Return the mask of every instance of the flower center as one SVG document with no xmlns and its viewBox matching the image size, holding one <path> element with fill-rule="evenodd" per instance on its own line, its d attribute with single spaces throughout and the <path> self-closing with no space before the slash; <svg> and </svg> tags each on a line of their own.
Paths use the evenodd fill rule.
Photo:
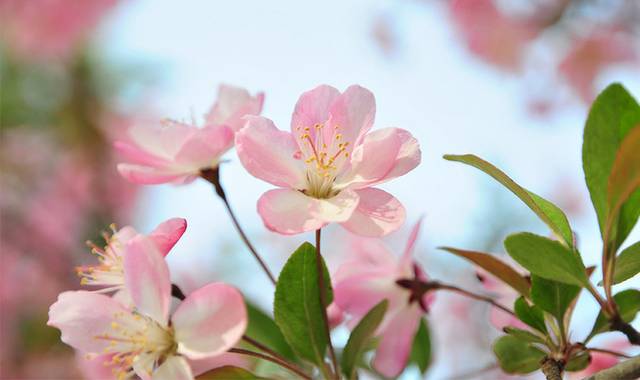
<svg viewBox="0 0 640 380">
<path fill-rule="evenodd" d="M 343 164 L 348 159 L 349 155 L 347 148 L 350 143 L 342 141 L 343 137 L 339 130 L 341 128 L 337 125 L 333 126 L 332 131 L 326 132 L 324 124 L 317 123 L 312 127 L 298 127 L 300 143 L 300 154 L 304 159 L 307 166 L 306 181 L 308 186 L 302 191 L 307 195 L 315 198 L 322 199 L 330 198 L 338 194 L 339 190 L 334 187 L 335 178 Z"/>
<path fill-rule="evenodd" d="M 135 313 L 118 312 L 114 314 L 110 332 L 95 337 L 95 339 L 108 340 L 109 344 L 104 350 L 104 354 L 114 354 L 110 362 L 104 363 L 114 365 L 114 373 L 119 380 L 134 376 L 132 368 L 134 362 L 142 368 L 148 369 L 150 375 L 154 368 L 170 354 L 175 352 L 177 347 L 171 327 L 163 327 L 151 318 Z"/>
<path fill-rule="evenodd" d="M 86 243 L 93 249 L 90 251 L 98 257 L 99 264 L 95 265 L 79 266 L 75 268 L 77 274 L 80 278 L 81 285 L 107 286 L 97 292 L 108 292 L 121 289 L 124 283 L 124 276 L 122 251 L 124 248 L 124 242 L 119 241 L 116 237 L 115 225 L 110 225 L 114 234 L 110 236 L 106 231 L 103 235 L 106 245 L 103 249 L 91 242 Z"/>
</svg>

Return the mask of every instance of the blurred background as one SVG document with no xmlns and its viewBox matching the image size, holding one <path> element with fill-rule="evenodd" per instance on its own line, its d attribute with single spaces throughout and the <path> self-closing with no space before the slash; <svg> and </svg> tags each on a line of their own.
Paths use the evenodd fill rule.
<svg viewBox="0 0 640 380">
<path fill-rule="evenodd" d="M 411 225 L 421 216 L 425 216 L 417 256 L 432 277 L 483 292 L 472 266 L 435 248 L 444 245 L 502 253 L 502 239 L 510 233 L 525 230 L 548 234 L 543 224 L 511 194 L 478 171 L 440 159 L 444 153 L 474 153 L 498 165 L 522 185 L 559 205 L 569 215 L 587 265 L 597 265 L 601 245 L 596 220 L 581 172 L 582 130 L 590 102 L 599 91 L 612 81 L 621 81 L 636 98 L 640 97 L 640 2 L 633 0 L 466 0 L 326 1 L 321 3 L 240 1 L 226 2 L 151 0 L 0 0 L 0 213 L 0 378 L 5 379 L 73 379 L 83 377 L 73 352 L 60 342 L 57 330 L 46 327 L 47 310 L 60 291 L 80 287 L 73 267 L 94 259 L 84 244 L 87 239 L 102 245 L 100 234 L 112 223 L 148 232 L 165 219 L 178 216 L 188 219 L 188 231 L 168 257 L 175 282 L 187 291 L 212 280 L 225 280 L 241 288 L 250 300 L 269 311 L 272 300 L 268 283 L 242 245 L 209 184 L 201 180 L 187 186 L 135 187 L 117 176 L 111 142 L 137 121 L 157 116 L 189 121 L 204 114 L 213 102 L 218 84 L 227 83 L 266 93 L 264 114 L 286 130 L 297 96 L 323 82 L 342 89 L 357 82 L 377 95 L 377 127 L 395 126 L 410 130 L 422 144 L 422 165 L 404 177 L 382 186 L 400 199 L 408 209 L 407 226 L 386 239 L 393 249 L 401 250 Z M 430 316 L 435 359 L 427 379 L 499 378 L 489 345 L 500 332 L 489 325 L 487 306 L 440 293 Z M 313 236 L 284 237 L 267 232 L 255 210 L 257 198 L 270 186 L 244 172 L 232 150 L 221 174 L 231 203 L 250 236 L 276 273 L 296 246 Z M 333 271 L 348 252 L 343 248 L 351 237 L 339 227 L 328 227 L 323 243 Z M 597 313 L 595 302 L 583 295 L 575 315 L 575 337 L 585 337 Z M 420 378 L 416 368 L 408 368 L 403 379 Z M 603 346 L 621 337 L 613 334 L 600 340 Z M 335 331 L 335 340 L 346 341 L 346 330 Z M 636 279 L 617 286 L 623 288 L 640 285 Z M 640 232 L 637 227 L 628 241 L 638 241 Z"/>
</svg>

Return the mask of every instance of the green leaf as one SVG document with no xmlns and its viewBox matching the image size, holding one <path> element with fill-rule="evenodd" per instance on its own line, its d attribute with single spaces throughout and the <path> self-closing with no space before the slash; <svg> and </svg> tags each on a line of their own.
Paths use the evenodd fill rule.
<svg viewBox="0 0 640 380">
<path fill-rule="evenodd" d="M 576 252 L 556 241 L 530 233 L 524 232 L 511 235 L 506 238 L 504 244 L 507 251 L 512 258 L 533 274 L 537 275 L 544 278 L 561 282 L 581 286 L 589 283 L 585 267 L 580 257 Z"/>
<path fill-rule="evenodd" d="M 547 330 L 542 309 L 535 305 L 529 305 L 524 297 L 519 297 L 514 304 L 514 311 L 519 320 L 533 328 L 541 332 L 546 334 Z"/>
<path fill-rule="evenodd" d="M 608 197 L 607 191 L 612 167 L 621 142 L 631 129 L 640 123 L 640 107 L 636 101 L 622 85 L 616 83 L 609 86 L 597 97 L 592 106 L 585 126 L 582 156 L 585 178 L 592 202 L 596 211 L 601 232 L 604 239 L 607 220 L 609 216 Z M 615 249 L 624 240 L 631 230 L 640 213 L 640 196 L 635 193 L 632 201 L 623 206 L 620 213 L 621 217 L 618 225 Z"/>
<path fill-rule="evenodd" d="M 640 120 L 638 126 L 632 129 L 622 141 L 616 155 L 610 174 L 607 191 L 607 201 L 608 213 L 605 232 L 605 239 L 616 243 L 615 247 L 618 247 L 616 236 L 620 222 L 620 212 L 623 206 L 628 210 L 637 208 L 639 206 L 633 204 L 633 198 L 631 204 L 627 203 L 632 195 L 640 186 Z M 637 221 L 639 213 L 635 213 L 635 215 L 630 215 L 633 219 L 623 221 L 626 224 L 630 223 L 632 228 Z"/>
<path fill-rule="evenodd" d="M 356 375 L 357 365 L 368 348 L 368 342 L 373 338 L 376 331 L 383 319 L 388 306 L 388 300 L 383 300 L 371 309 L 361 320 L 353 330 L 342 353 L 341 364 L 342 371 L 346 375 L 348 379 L 355 379 Z"/>
<path fill-rule="evenodd" d="M 569 372 L 575 372 L 580 371 L 586 368 L 590 363 L 591 358 L 589 353 L 582 353 L 570 358 L 564 369 Z"/>
<path fill-rule="evenodd" d="M 640 312 L 640 290 L 634 289 L 628 289 L 618 293 L 613 297 L 618 309 L 618 311 L 622 320 L 627 323 L 631 323 L 635 318 L 638 312 Z M 609 322 L 606 316 L 600 311 L 597 317 L 591 332 L 586 340 L 590 340 L 594 336 L 604 332 L 609 331 Z"/>
<path fill-rule="evenodd" d="M 309 243 L 304 243 L 293 253 L 281 271 L 276 287 L 274 302 L 274 313 L 275 321 L 289 344 L 299 356 L 320 366 L 324 366 L 325 352 L 328 344 L 322 314 L 326 306 L 321 305 L 318 283 L 318 275 L 315 248 Z M 327 305 L 331 302 L 333 298 L 329 274 L 323 261 L 325 290 Z"/>
<path fill-rule="evenodd" d="M 545 353 L 535 348 L 513 336 L 507 335 L 501 337 L 494 342 L 493 350 L 498 360 L 500 366 L 504 372 L 512 374 L 524 374 L 532 372 L 540 368 L 540 362 L 545 357 Z"/>
<path fill-rule="evenodd" d="M 458 161 L 477 168 L 481 170 L 492 177 L 507 188 L 519 198 L 568 246 L 573 248 L 573 235 L 571 227 L 565 214 L 557 206 L 543 198 L 527 190 L 519 185 L 499 169 L 490 163 L 474 155 L 466 154 L 468 155 L 445 155 L 444 158 L 451 161 Z"/>
<path fill-rule="evenodd" d="M 556 319 L 562 323 L 566 312 L 574 301 L 581 290 L 579 286 L 565 284 L 560 282 L 545 279 L 539 276 L 533 275 L 532 280 L 531 298 L 535 305 L 548 312 L 553 315 Z"/>
<path fill-rule="evenodd" d="M 524 296 L 528 298 L 530 284 L 523 276 L 510 266 L 494 256 L 486 253 L 458 249 L 447 247 L 440 248 L 451 253 L 469 260 L 493 275 L 517 291 Z"/>
<path fill-rule="evenodd" d="M 617 284 L 631 278 L 640 272 L 640 242 L 636 242 L 636 243 L 628 247 L 619 254 L 616 260 L 613 283 Z"/>
<path fill-rule="evenodd" d="M 504 332 L 522 341 L 529 343 L 538 343 L 545 344 L 545 339 L 542 337 L 527 330 L 517 328 L 509 326 L 504 328 Z"/>
<path fill-rule="evenodd" d="M 247 336 L 256 340 L 264 344 L 287 359 L 294 361 L 298 361 L 292 349 L 285 339 L 279 328 L 270 316 L 249 302 L 246 302 L 249 322 L 246 332 Z"/>
<path fill-rule="evenodd" d="M 267 378 L 257 376 L 254 374 L 242 368 L 231 366 L 225 366 L 213 369 L 196 377 L 196 380 L 267 380 Z"/>
<path fill-rule="evenodd" d="M 430 366 L 432 358 L 431 338 L 429 328 L 426 320 L 422 318 L 413 341 L 412 350 L 410 354 L 410 363 L 415 363 L 423 375 Z"/>
</svg>

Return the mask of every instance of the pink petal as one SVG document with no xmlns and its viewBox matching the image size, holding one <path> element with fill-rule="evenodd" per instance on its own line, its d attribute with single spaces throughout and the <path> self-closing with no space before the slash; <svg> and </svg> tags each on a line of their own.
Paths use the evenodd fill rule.
<svg viewBox="0 0 640 380">
<path fill-rule="evenodd" d="M 154 242 L 160 253 L 165 257 L 178 241 L 184 233 L 187 227 L 187 221 L 182 218 L 172 218 L 158 225 L 155 230 L 152 231 L 149 236 Z"/>
<path fill-rule="evenodd" d="M 165 166 L 168 162 L 166 158 L 159 157 L 145 150 L 134 144 L 124 141 L 116 141 L 114 144 L 114 148 L 122 155 L 124 159 L 134 164 L 150 166 Z"/>
<path fill-rule="evenodd" d="M 364 136 L 362 144 L 357 146 L 352 152 L 351 167 L 349 171 L 336 180 L 343 186 L 348 184 L 350 188 L 358 188 L 365 187 L 373 183 L 380 182 L 394 167 L 396 159 L 402 146 L 399 129 L 393 128 L 384 128 L 386 129 L 377 130 Z"/>
<path fill-rule="evenodd" d="M 329 130 L 333 130 L 338 125 L 338 132 L 343 135 L 342 141 L 347 142 L 353 147 L 359 145 L 360 139 L 372 126 L 374 121 L 376 108 L 374 95 L 368 90 L 360 86 L 352 85 L 334 101 L 330 108 L 331 121 Z"/>
<path fill-rule="evenodd" d="M 245 332 L 248 322 L 246 309 L 242 295 L 234 287 L 221 283 L 212 283 L 193 292 L 183 301 L 173 315 L 172 320 L 175 331 L 175 338 L 178 343 L 178 352 L 193 360 L 218 355 L 233 347 L 240 339 Z"/>
<path fill-rule="evenodd" d="M 406 302 L 406 298 L 400 291 L 402 289 L 395 284 L 396 277 L 391 277 L 394 273 L 389 271 L 388 268 L 379 268 L 376 270 L 371 270 L 365 273 L 350 276 L 350 277 L 334 284 L 334 301 L 338 307 L 355 319 L 350 324 L 355 325 L 368 311 L 381 301 L 387 299 L 392 304 L 389 308 L 402 301 Z"/>
<path fill-rule="evenodd" d="M 85 352 L 102 352 L 109 344 L 109 340 L 95 339 L 97 335 L 102 335 L 111 331 L 111 324 L 116 313 L 130 313 L 124 306 L 111 298 L 101 294 L 85 291 L 68 291 L 60 294 L 56 302 L 50 307 L 48 324 L 61 330 L 61 340 L 72 347 Z"/>
<path fill-rule="evenodd" d="M 291 132 L 295 135 L 298 127 L 302 128 L 311 127 L 317 124 L 325 123 L 329 118 L 329 110 L 331 106 L 340 95 L 339 91 L 333 87 L 326 85 L 321 85 L 313 89 L 302 94 L 297 102 L 292 116 L 291 127 Z"/>
<path fill-rule="evenodd" d="M 355 190 L 360 199 L 357 207 L 348 220 L 342 223 L 343 226 L 353 233 L 364 236 L 375 237 L 384 236 L 398 229 L 404 222 L 406 213 L 404 208 L 400 202 L 390 194 L 382 190 L 373 188 Z"/>
<path fill-rule="evenodd" d="M 233 146 L 234 132 L 227 126 L 219 125 L 221 126 L 209 126 L 199 129 L 186 140 L 175 156 L 174 165 L 181 167 L 190 168 L 194 173 L 202 169 L 217 166 L 221 156 Z"/>
<path fill-rule="evenodd" d="M 219 86 L 218 90 L 217 101 L 205 118 L 207 125 L 226 125 L 236 132 L 240 130 L 245 124 L 244 117 L 248 115 L 259 115 L 262 109 L 264 98 L 264 93 L 259 93 L 253 98 L 247 90 L 242 88 L 223 84 Z"/>
<path fill-rule="evenodd" d="M 76 352 L 76 363 L 85 380 L 103 380 L 118 379 L 114 372 L 121 370 L 112 360 L 114 354 L 97 355 L 97 356 Z"/>
<path fill-rule="evenodd" d="M 372 364 L 375 369 L 386 377 L 393 378 L 399 375 L 405 367 L 408 361 L 415 333 L 416 333 L 421 316 L 421 311 L 415 304 L 400 311 L 389 321 L 384 330 L 380 341 Z"/>
<path fill-rule="evenodd" d="M 413 262 L 413 254 L 415 246 L 416 241 L 420 231 L 422 221 L 421 217 L 415 224 L 412 229 L 404 251 L 402 257 L 400 261 L 402 266 L 411 266 Z"/>
<path fill-rule="evenodd" d="M 343 190 L 335 197 L 328 199 L 318 199 L 307 196 L 300 191 L 288 189 L 275 189 L 264 193 L 258 201 L 258 211 L 266 227 L 272 231 L 284 234 L 295 234 L 318 229 L 332 222 L 343 222 L 350 218 L 358 203 L 358 195 L 352 190 Z"/>
<path fill-rule="evenodd" d="M 412 170 L 420 164 L 421 160 L 421 152 L 419 143 L 411 134 L 411 133 L 403 129 L 393 128 L 400 142 L 398 153 L 390 170 L 374 184 L 382 183 L 405 174 Z M 370 133 L 373 134 L 377 132 L 377 131 Z"/>
<path fill-rule="evenodd" d="M 227 366 L 231 366 L 249 369 L 251 368 L 251 362 L 248 357 L 240 354 L 230 353 L 225 353 L 211 357 L 208 357 L 203 359 L 189 360 L 190 366 L 195 377 L 212 369 Z"/>
<path fill-rule="evenodd" d="M 189 137 L 197 131 L 197 127 L 171 120 L 161 120 L 161 126 L 142 124 L 135 125 L 128 130 L 128 134 L 132 141 L 136 145 L 142 150 L 146 151 L 151 154 L 166 159 L 172 159 Z"/>
<path fill-rule="evenodd" d="M 328 321 L 330 328 L 334 328 L 338 326 L 344 319 L 344 313 L 336 303 L 332 302 L 327 308 L 327 313 Z"/>
<path fill-rule="evenodd" d="M 276 186 L 296 188 L 305 188 L 305 163 L 297 156 L 298 147 L 291 134 L 277 129 L 271 120 L 261 117 L 254 116 L 247 118 L 247 125 L 236 134 L 236 146 L 240 160 L 249 173 Z"/>
<path fill-rule="evenodd" d="M 193 380 L 194 376 L 186 359 L 180 356 L 174 355 L 170 356 L 154 371 L 151 380 Z"/>
<path fill-rule="evenodd" d="M 342 263 L 332 278 L 336 284 L 337 283 L 354 275 L 370 273 L 379 273 L 384 272 L 386 277 L 392 277 L 395 273 L 395 268 L 397 265 L 396 259 L 393 254 L 389 251 L 380 239 L 364 238 L 359 236 L 351 242 L 347 248 L 348 256 L 348 260 Z"/>
<path fill-rule="evenodd" d="M 122 177 L 133 183 L 140 184 L 155 184 L 172 183 L 187 182 L 191 176 L 195 180 L 195 173 L 180 173 L 170 172 L 166 170 L 132 164 L 121 163 L 117 165 L 117 168 Z"/>
<path fill-rule="evenodd" d="M 149 316 L 162 325 L 166 327 L 171 299 L 171 285 L 168 266 L 152 239 L 144 236 L 137 236 L 127 244 L 124 259 L 125 287 L 128 291 L 138 311 Z"/>
</svg>

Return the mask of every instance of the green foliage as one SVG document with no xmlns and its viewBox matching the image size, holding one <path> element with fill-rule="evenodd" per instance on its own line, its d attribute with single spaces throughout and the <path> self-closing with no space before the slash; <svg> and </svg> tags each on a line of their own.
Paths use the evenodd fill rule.
<svg viewBox="0 0 640 380">
<path fill-rule="evenodd" d="M 493 350 L 503 371 L 512 374 L 524 374 L 532 372 L 540 368 L 541 360 L 545 357 L 545 353 L 538 349 L 515 337 L 510 335 L 506 335 L 497 339 L 493 346 Z"/>
<path fill-rule="evenodd" d="M 543 333 L 547 332 L 546 326 L 544 320 L 544 314 L 542 310 L 538 306 L 534 305 L 529 305 L 524 297 L 519 297 L 515 302 L 514 307 L 514 311 L 519 320 L 531 327 Z"/>
<path fill-rule="evenodd" d="M 209 371 L 196 377 L 196 380 L 267 380 L 267 378 L 257 376 L 254 374 L 242 368 L 231 366 L 224 366 L 222 367 L 216 368 Z"/>
<path fill-rule="evenodd" d="M 577 253 L 559 242 L 540 236 L 530 233 L 524 232 L 511 235 L 505 239 L 504 245 L 510 256 L 520 264 L 534 274 L 547 279 L 574 285 L 582 286 L 589 283 L 585 267 L 581 259 Z"/>
<path fill-rule="evenodd" d="M 356 379 L 356 374 L 357 366 L 369 345 L 369 341 L 373 338 L 376 331 L 383 319 L 388 306 L 388 300 L 383 300 L 371 309 L 361 320 L 353 330 L 343 351 L 341 359 L 341 367 L 344 374 L 350 379 Z"/>
<path fill-rule="evenodd" d="M 601 93 L 592 105 L 585 127 L 582 155 L 585 178 L 592 202 L 596 211 L 602 236 L 605 237 L 607 221 L 610 217 L 609 196 L 608 190 L 610 177 L 616 156 L 622 141 L 625 137 L 636 125 L 640 124 L 640 107 L 636 101 L 621 84 L 612 84 Z M 635 224 L 640 214 L 640 192 L 636 191 L 621 208 L 618 220 L 614 220 L 616 235 L 613 244 L 616 249 L 624 240 Z"/>
<path fill-rule="evenodd" d="M 321 305 L 318 284 L 318 276 L 315 247 L 308 243 L 304 243 L 292 254 L 282 270 L 277 283 L 274 301 L 274 316 L 276 322 L 288 343 L 299 356 L 320 366 L 324 365 L 325 352 L 328 343 L 322 317 L 325 307 L 332 301 L 333 297 L 329 274 L 323 261 L 325 293 L 327 305 Z"/>
<path fill-rule="evenodd" d="M 531 298 L 535 305 L 548 312 L 555 317 L 562 324 L 565 314 L 575 300 L 581 289 L 579 286 L 571 285 L 551 280 L 548 280 L 533 274 L 532 282 Z"/>
<path fill-rule="evenodd" d="M 442 249 L 472 262 L 493 275 L 517 291 L 523 296 L 528 297 L 529 295 L 529 283 L 526 279 L 510 266 L 494 256 L 486 253 L 470 251 L 447 247 L 443 247 Z"/>
<path fill-rule="evenodd" d="M 590 363 L 591 359 L 589 353 L 582 353 L 571 358 L 565 366 L 565 370 L 569 372 L 575 372 L 580 371 L 586 368 Z"/>
<path fill-rule="evenodd" d="M 247 336 L 256 340 L 264 344 L 287 359 L 297 361 L 292 349 L 286 341 L 283 335 L 278 327 L 271 317 L 255 306 L 248 302 L 246 302 L 248 314 L 249 322 L 246 332 Z"/>
<path fill-rule="evenodd" d="M 629 323 L 634 320 L 638 312 L 640 312 L 640 290 L 634 289 L 628 289 L 618 293 L 613 297 L 615 302 L 616 302 L 620 317 L 624 322 Z M 588 337 L 587 341 L 596 335 L 610 330 L 609 327 L 609 321 L 601 310 L 597 317 L 591 332 Z"/>
<path fill-rule="evenodd" d="M 504 332 L 522 341 L 530 343 L 538 343 L 545 344 L 545 339 L 542 337 L 527 330 L 517 328 L 509 326 L 504 328 Z"/>
<path fill-rule="evenodd" d="M 476 167 L 492 177 L 511 191 L 527 205 L 543 222 L 547 224 L 552 231 L 569 247 L 573 247 L 573 236 L 571 227 L 564 213 L 555 205 L 541 197 L 525 189 L 519 185 L 499 169 L 488 162 L 474 155 L 466 154 L 468 155 L 445 155 L 444 158 L 448 160 L 461 162 Z"/>
<path fill-rule="evenodd" d="M 422 318 L 415 336 L 413 343 L 409 361 L 417 365 L 417 366 L 423 375 L 430 366 L 432 358 L 432 351 L 430 331 L 426 320 Z"/>
<path fill-rule="evenodd" d="M 620 253 L 616 260 L 613 282 L 615 284 L 620 283 L 631 278 L 640 272 L 640 242 L 636 242 L 636 243 L 628 247 Z"/>
</svg>

